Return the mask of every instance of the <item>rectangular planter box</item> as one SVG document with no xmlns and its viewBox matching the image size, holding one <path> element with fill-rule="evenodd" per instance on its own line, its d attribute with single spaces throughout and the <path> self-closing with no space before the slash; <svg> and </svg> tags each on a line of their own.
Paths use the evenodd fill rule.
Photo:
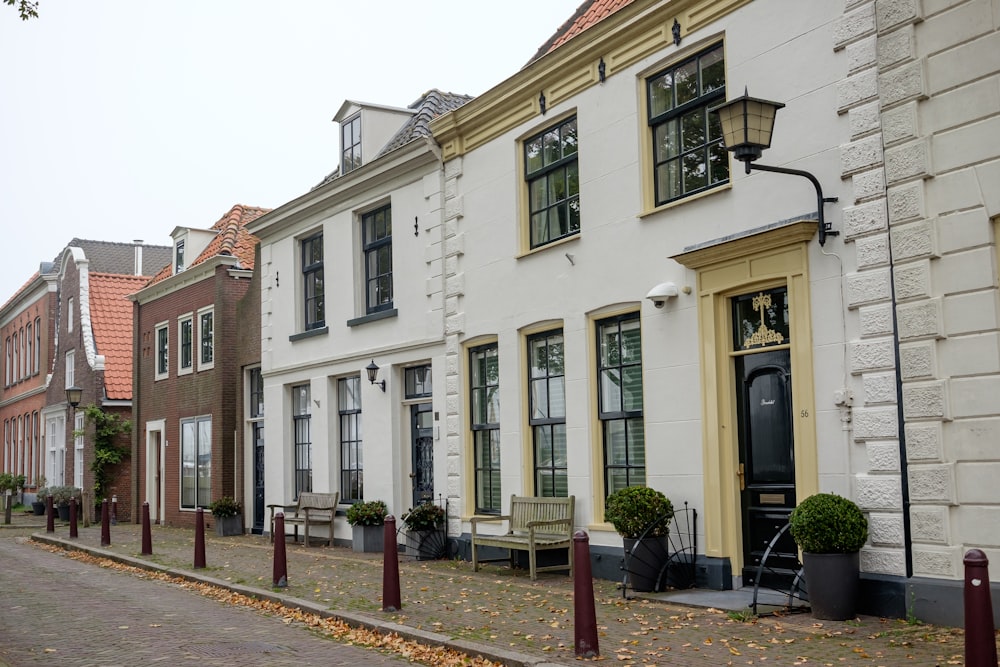
<svg viewBox="0 0 1000 667">
<path fill-rule="evenodd" d="M 352 545 L 353 551 L 370 553 L 375 552 L 383 552 L 384 548 L 384 525 L 376 526 L 363 526 L 357 525 L 352 527 Z"/>
<path fill-rule="evenodd" d="M 243 518 L 241 514 L 237 516 L 221 518 L 215 516 L 215 531 L 217 536 L 227 536 L 242 535 L 244 531 L 243 528 Z"/>
</svg>

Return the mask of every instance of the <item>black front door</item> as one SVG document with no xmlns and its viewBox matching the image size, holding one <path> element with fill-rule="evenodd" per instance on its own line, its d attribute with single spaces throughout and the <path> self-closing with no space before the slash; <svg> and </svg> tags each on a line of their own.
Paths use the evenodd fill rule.
<svg viewBox="0 0 1000 667">
<path fill-rule="evenodd" d="M 254 422 L 252 426 L 253 440 L 253 459 L 254 463 L 253 482 L 253 534 L 263 534 L 265 505 L 264 500 L 264 433 L 263 422 Z"/>
<path fill-rule="evenodd" d="M 411 405 L 412 470 L 410 475 L 412 482 L 413 506 L 432 499 L 434 495 L 433 470 L 433 415 L 431 402 Z"/>
<path fill-rule="evenodd" d="M 752 353 L 736 357 L 737 400 L 739 424 L 739 478 L 741 487 L 744 567 L 743 576 L 745 583 L 752 584 L 767 546 L 785 524 L 796 502 L 792 420 L 791 372 L 788 348 Z M 767 570 L 762 577 L 761 585 L 775 585 L 795 572 L 797 561 L 796 547 L 787 531 L 775 546 L 766 563 Z"/>
</svg>

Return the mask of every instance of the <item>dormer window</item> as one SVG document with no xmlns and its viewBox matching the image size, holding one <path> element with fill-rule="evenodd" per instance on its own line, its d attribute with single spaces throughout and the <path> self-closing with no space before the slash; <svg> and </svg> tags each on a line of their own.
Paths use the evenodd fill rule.
<svg viewBox="0 0 1000 667">
<path fill-rule="evenodd" d="M 342 123 L 342 150 L 341 173 L 345 174 L 361 166 L 362 162 L 361 151 L 361 120 L 360 113 Z"/>
<path fill-rule="evenodd" d="M 184 271 L 185 267 L 185 240 L 177 240 L 175 246 L 175 274 Z"/>
</svg>

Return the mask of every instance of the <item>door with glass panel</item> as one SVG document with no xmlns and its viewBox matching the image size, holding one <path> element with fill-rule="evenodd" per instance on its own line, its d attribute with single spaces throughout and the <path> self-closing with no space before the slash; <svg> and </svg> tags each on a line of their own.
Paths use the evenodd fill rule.
<svg viewBox="0 0 1000 667">
<path fill-rule="evenodd" d="M 421 503 L 434 500 L 434 456 L 433 423 L 434 419 L 433 406 L 430 399 L 432 392 L 431 365 L 424 365 L 405 369 L 404 375 L 405 387 L 405 399 L 409 401 L 421 401 L 410 404 L 411 454 L 411 463 L 412 503 L 414 507 Z"/>
<path fill-rule="evenodd" d="M 792 407 L 789 323 L 786 287 L 742 295 L 733 299 L 734 356 L 739 444 L 739 461 L 736 473 L 740 488 L 743 540 L 743 577 L 746 584 L 754 583 L 758 567 L 770 542 L 785 524 L 796 501 Z M 766 576 L 779 579 L 793 574 L 797 561 L 796 547 L 787 531 L 776 544 L 766 563 Z M 767 586 L 777 581 L 761 581 Z"/>
</svg>

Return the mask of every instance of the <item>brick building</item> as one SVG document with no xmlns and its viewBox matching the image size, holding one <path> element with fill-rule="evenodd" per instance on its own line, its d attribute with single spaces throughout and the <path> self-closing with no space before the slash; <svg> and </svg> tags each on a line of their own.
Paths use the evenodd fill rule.
<svg viewBox="0 0 1000 667">
<path fill-rule="evenodd" d="M 133 438 L 132 475 L 137 483 L 132 491 L 133 503 L 149 502 L 151 519 L 162 524 L 193 525 L 196 511 L 223 496 L 242 498 L 242 448 L 238 443 L 244 430 L 239 420 L 243 398 L 241 343 L 255 344 L 259 335 L 241 338 L 243 329 L 259 329 L 259 320 L 243 319 L 236 311 L 251 285 L 256 239 L 246 231 L 245 225 L 265 213 L 264 209 L 236 205 L 209 229 L 178 227 L 172 232 L 173 246 L 171 261 L 133 295 L 135 321 L 134 356 L 135 427 Z M 256 361 L 258 354 L 252 350 L 248 357 Z"/>
</svg>

